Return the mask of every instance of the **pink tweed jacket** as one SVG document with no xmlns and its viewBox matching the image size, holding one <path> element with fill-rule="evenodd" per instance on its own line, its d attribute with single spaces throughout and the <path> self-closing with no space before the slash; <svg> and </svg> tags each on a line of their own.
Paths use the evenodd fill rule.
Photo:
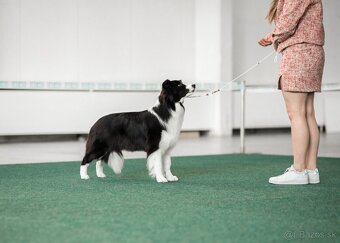
<svg viewBox="0 0 340 243">
<path fill-rule="evenodd" d="M 275 28 L 272 33 L 272 38 L 275 50 L 279 52 L 292 45 L 300 43 L 306 43 L 324 46 L 324 34 L 323 19 L 322 0 L 279 0 L 278 2 L 275 23 Z"/>
</svg>

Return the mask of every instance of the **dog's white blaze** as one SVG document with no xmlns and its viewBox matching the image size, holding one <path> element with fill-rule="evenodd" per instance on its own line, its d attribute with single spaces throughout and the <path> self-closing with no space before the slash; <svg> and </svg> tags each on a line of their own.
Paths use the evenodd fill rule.
<svg viewBox="0 0 340 243">
<path fill-rule="evenodd" d="M 118 154 L 116 152 L 112 152 L 109 157 L 108 161 L 108 165 L 111 167 L 115 174 L 120 174 L 123 168 L 124 163 L 124 159 Z"/>
<path fill-rule="evenodd" d="M 186 87 L 189 91 L 189 93 L 194 92 L 195 89 L 191 83 L 190 85 L 186 85 Z"/>
</svg>

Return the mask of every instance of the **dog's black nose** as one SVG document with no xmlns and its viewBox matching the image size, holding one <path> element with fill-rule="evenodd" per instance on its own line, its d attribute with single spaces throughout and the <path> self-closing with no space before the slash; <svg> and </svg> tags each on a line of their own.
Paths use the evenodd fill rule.
<svg viewBox="0 0 340 243">
<path fill-rule="evenodd" d="M 195 83 L 194 85 L 193 83 L 192 86 L 195 90 L 196 86 Z"/>
</svg>

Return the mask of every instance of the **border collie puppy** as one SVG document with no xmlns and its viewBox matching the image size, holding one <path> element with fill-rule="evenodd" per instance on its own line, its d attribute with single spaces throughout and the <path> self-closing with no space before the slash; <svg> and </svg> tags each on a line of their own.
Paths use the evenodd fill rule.
<svg viewBox="0 0 340 243">
<path fill-rule="evenodd" d="M 104 116 L 95 123 L 90 130 L 86 146 L 86 151 L 80 167 L 80 175 L 81 179 L 89 179 L 87 171 L 88 166 L 93 160 L 97 160 L 96 165 L 96 171 L 97 177 L 105 177 L 103 170 L 103 164 L 107 163 L 113 170 L 117 174 L 121 173 L 124 162 L 122 151 L 145 151 L 147 154 L 147 166 L 150 176 L 154 178 L 160 183 L 164 183 L 170 181 L 178 181 L 177 177 L 173 175 L 170 169 L 171 165 L 171 159 L 170 154 L 178 139 L 182 124 L 185 110 L 183 104 L 183 100 L 189 93 L 193 93 L 195 89 L 195 85 L 185 85 L 179 80 L 171 81 L 167 80 L 162 83 L 162 90 L 155 105 L 151 109 L 138 112 L 134 112 L 116 113 Z"/>
</svg>

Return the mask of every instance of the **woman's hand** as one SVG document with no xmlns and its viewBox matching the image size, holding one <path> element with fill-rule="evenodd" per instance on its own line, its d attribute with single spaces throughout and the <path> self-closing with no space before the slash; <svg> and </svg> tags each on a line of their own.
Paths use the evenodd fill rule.
<svg viewBox="0 0 340 243">
<path fill-rule="evenodd" d="M 258 40 L 258 44 L 260 44 L 260 45 L 265 47 L 271 45 L 273 42 L 271 33 L 268 34 L 268 35 L 263 38 L 259 41 Z"/>
</svg>

